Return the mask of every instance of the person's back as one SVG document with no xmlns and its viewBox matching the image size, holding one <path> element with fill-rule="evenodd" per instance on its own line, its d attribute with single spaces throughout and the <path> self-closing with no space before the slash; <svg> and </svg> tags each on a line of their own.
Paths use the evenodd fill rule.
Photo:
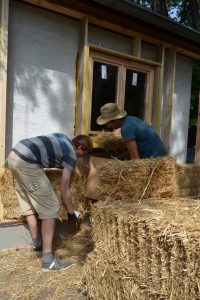
<svg viewBox="0 0 200 300">
<path fill-rule="evenodd" d="M 45 168 L 62 168 L 64 167 L 69 169 L 73 169 L 76 163 L 77 158 L 75 152 L 74 147 L 71 140 L 65 135 L 60 133 L 55 133 L 45 136 L 39 136 L 31 138 L 24 139 L 18 142 L 12 149 L 16 154 L 24 160 L 28 162 L 37 164 Z"/>
<path fill-rule="evenodd" d="M 167 155 L 166 151 L 162 142 L 160 138 L 153 128 L 152 128 L 143 121 L 141 119 L 131 116 L 127 116 L 124 120 L 121 130 L 122 137 L 125 143 L 127 143 L 132 140 L 135 140 L 138 148 L 138 152 L 141 159 L 142 158 L 159 157 Z"/>
<path fill-rule="evenodd" d="M 116 103 L 111 102 L 106 104 L 101 107 L 100 111 L 100 115 L 97 119 L 97 125 L 104 125 L 110 129 L 117 129 L 121 128 L 121 134 L 124 142 L 126 143 L 129 156 L 129 159 L 139 159 L 144 158 L 159 157 L 167 155 L 164 145 L 160 138 L 154 130 L 143 121 L 141 119 L 131 116 L 127 116 L 127 111 L 120 109 Z"/>
</svg>

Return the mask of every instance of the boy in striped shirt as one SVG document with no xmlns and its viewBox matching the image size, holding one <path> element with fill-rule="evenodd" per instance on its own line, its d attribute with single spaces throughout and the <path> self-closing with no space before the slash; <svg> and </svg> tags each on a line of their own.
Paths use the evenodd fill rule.
<svg viewBox="0 0 200 300">
<path fill-rule="evenodd" d="M 92 150 L 92 142 L 89 136 L 84 135 L 80 135 L 71 140 L 66 135 L 59 133 L 54 133 L 46 136 L 39 136 L 21 140 L 12 148 L 7 159 L 6 165 L 11 171 L 14 178 L 16 191 L 22 215 L 26 216 L 27 221 L 33 242 L 34 246 L 34 251 L 43 251 L 42 262 L 42 266 L 43 270 L 58 270 L 71 267 L 70 262 L 63 262 L 54 257 L 52 250 L 52 243 L 55 225 L 55 221 L 58 216 L 59 206 L 59 202 L 49 180 L 44 172 L 43 168 L 58 168 L 62 169 L 61 192 L 63 201 L 68 211 L 68 220 L 76 220 L 80 213 L 74 210 L 70 188 L 71 175 L 77 163 L 77 158 L 89 154 Z M 38 218 L 42 220 L 42 242 L 39 236 L 37 221 Z"/>
</svg>

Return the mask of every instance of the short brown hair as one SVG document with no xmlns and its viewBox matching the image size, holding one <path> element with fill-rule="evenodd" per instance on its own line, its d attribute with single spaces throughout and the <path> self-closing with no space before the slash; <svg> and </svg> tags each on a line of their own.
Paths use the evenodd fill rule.
<svg viewBox="0 0 200 300">
<path fill-rule="evenodd" d="M 90 137 L 86 135 L 79 135 L 75 137 L 74 138 L 72 141 L 75 146 L 76 146 L 80 145 L 84 147 L 89 151 L 87 152 L 91 152 L 93 149 L 92 141 Z"/>
</svg>

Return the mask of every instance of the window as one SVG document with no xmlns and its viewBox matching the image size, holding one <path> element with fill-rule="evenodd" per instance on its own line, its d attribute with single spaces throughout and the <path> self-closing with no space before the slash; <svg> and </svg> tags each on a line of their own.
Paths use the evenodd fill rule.
<svg viewBox="0 0 200 300">
<path fill-rule="evenodd" d="M 125 91 L 125 98 L 124 109 L 127 111 L 128 115 L 132 115 L 143 119 L 144 117 L 144 111 L 146 88 L 146 74 L 134 70 L 128 69 L 126 69 Z"/>
<path fill-rule="evenodd" d="M 103 63 L 96 61 L 94 61 L 93 68 L 93 78 L 92 99 L 92 103 L 91 124 L 91 129 L 94 131 L 103 129 L 102 128 L 102 127 L 96 124 L 96 120 L 99 115 L 100 109 L 103 105 L 109 102 L 115 102 L 116 96 L 117 79 L 118 71 L 118 67 L 116 66 Z"/>
<path fill-rule="evenodd" d="M 100 113 L 100 107 L 109 102 L 114 102 L 118 104 L 121 109 L 125 109 L 129 115 L 135 116 L 145 120 L 147 123 L 151 123 L 152 102 L 153 94 L 154 72 L 154 67 L 150 65 L 145 65 L 141 63 L 116 57 L 110 55 L 91 52 L 91 66 L 90 83 L 91 87 L 90 96 L 91 100 L 89 129 L 90 133 L 102 130 L 102 126 L 96 125 L 96 120 Z"/>
</svg>

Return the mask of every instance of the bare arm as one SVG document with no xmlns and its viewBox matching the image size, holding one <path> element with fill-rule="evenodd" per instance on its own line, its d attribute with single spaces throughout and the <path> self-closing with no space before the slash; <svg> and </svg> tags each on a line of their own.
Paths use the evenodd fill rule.
<svg viewBox="0 0 200 300">
<path fill-rule="evenodd" d="M 138 152 L 137 145 L 135 140 L 130 140 L 132 141 L 128 141 L 127 146 L 130 157 L 131 160 L 136 159 L 140 159 Z"/>
<path fill-rule="evenodd" d="M 62 173 L 61 190 L 62 198 L 65 205 L 69 213 L 73 213 L 74 211 L 74 207 L 72 203 L 72 197 L 70 188 L 71 178 L 71 171 L 68 170 L 64 168 Z"/>
</svg>

